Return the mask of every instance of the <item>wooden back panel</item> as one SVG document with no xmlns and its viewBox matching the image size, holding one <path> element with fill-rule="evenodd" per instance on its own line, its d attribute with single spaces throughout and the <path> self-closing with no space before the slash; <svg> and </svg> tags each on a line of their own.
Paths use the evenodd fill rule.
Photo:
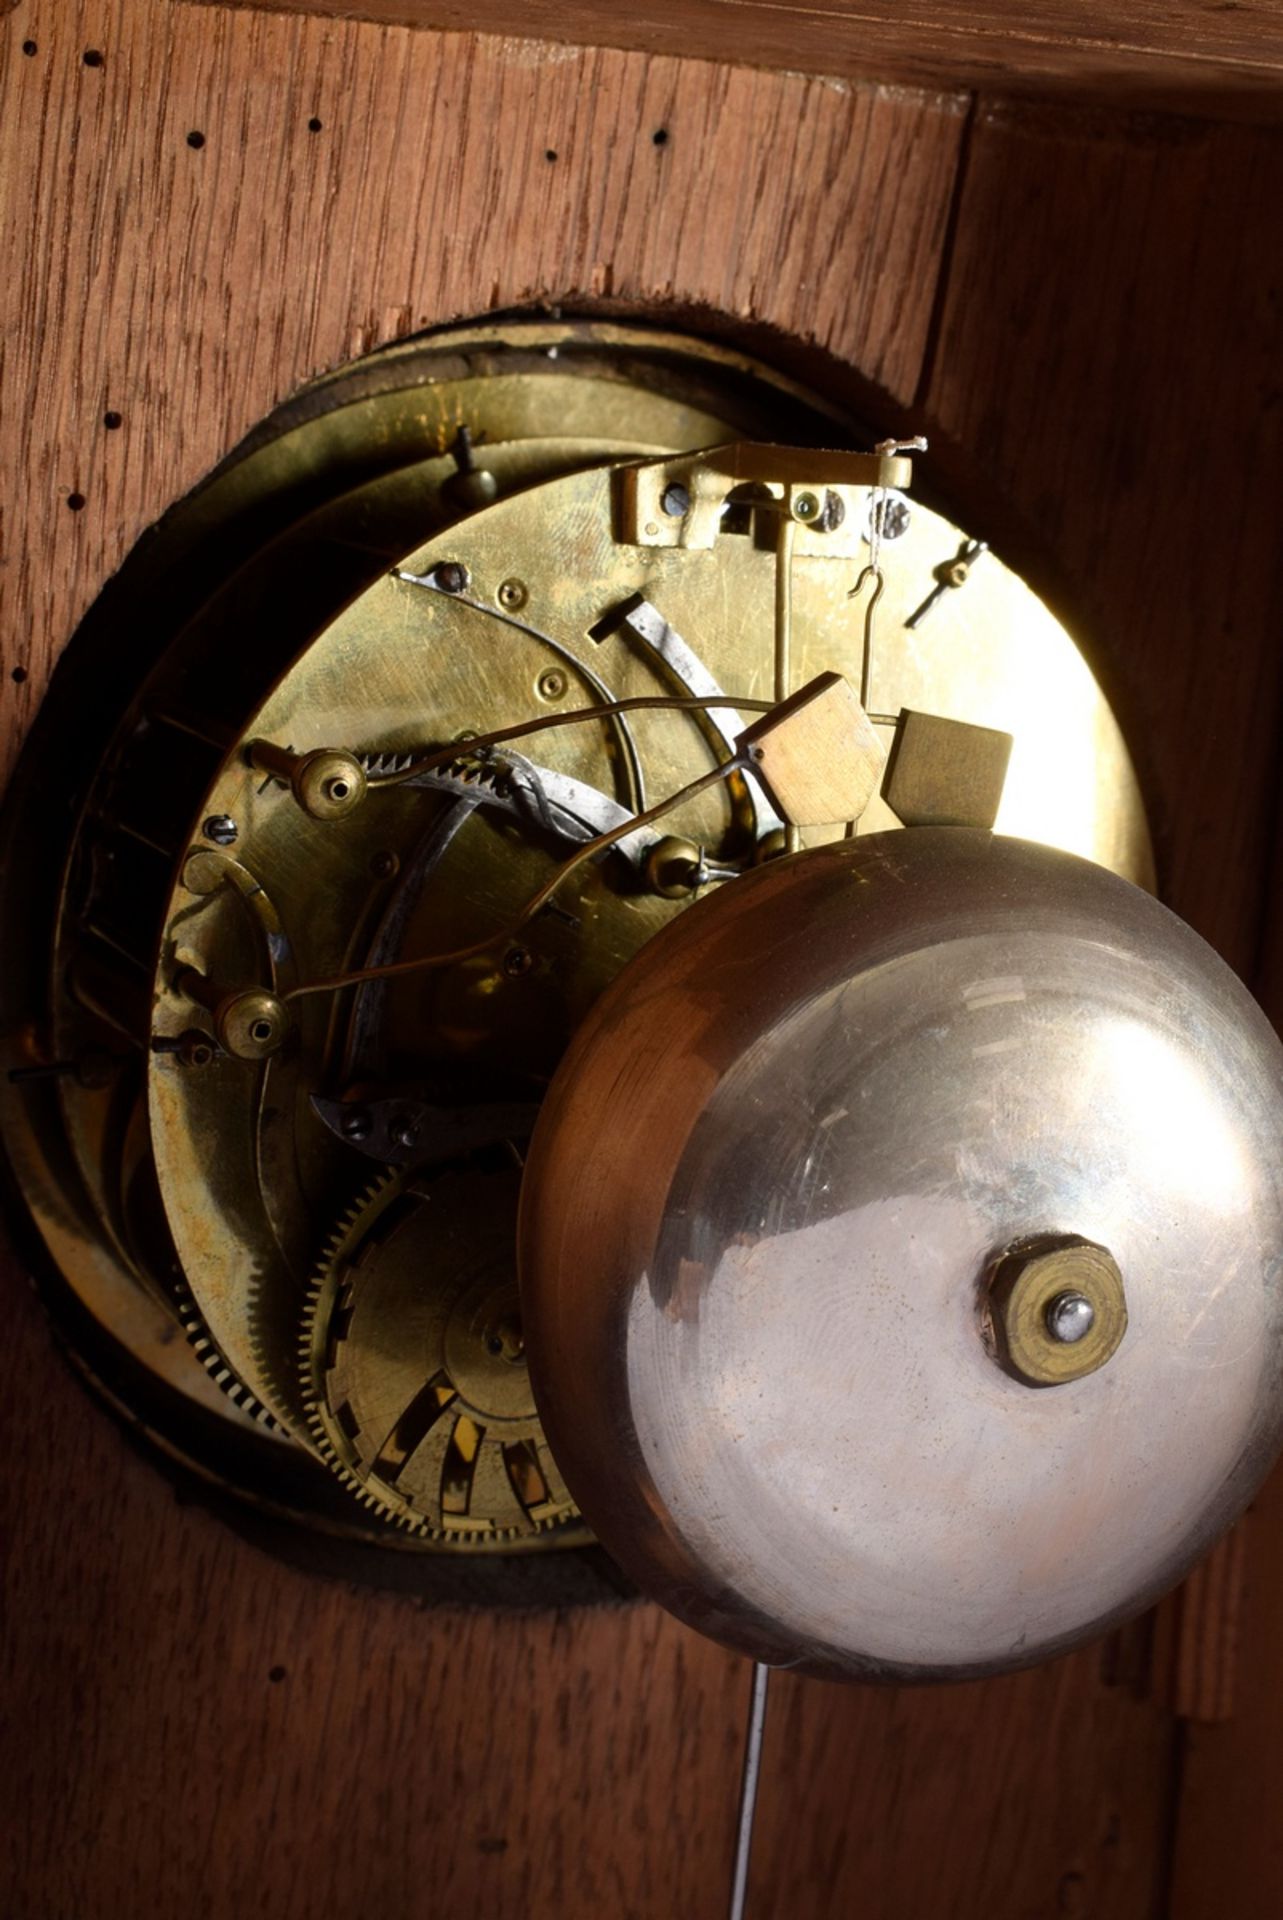
<svg viewBox="0 0 1283 1920">
<path fill-rule="evenodd" d="M 23 0 L 0 20 L 0 166 L 4 254 L 0 750 L 10 764 L 62 642 L 141 530 L 284 395 L 313 373 L 423 325 L 533 300 L 646 312 L 828 358 L 833 380 L 881 392 L 1049 594 L 1075 615 L 1130 727 L 1155 814 L 1167 896 L 1243 970 L 1255 966 L 1272 844 L 1279 702 L 1277 503 L 1282 487 L 1277 226 L 1283 141 L 1267 130 L 864 87 L 704 62 L 156 0 Z M 452 1902 L 484 1916 L 713 1915 L 723 1911 L 748 1671 L 646 1606 L 521 1619 L 445 1613 L 291 1569 L 176 1495 L 86 1395 L 58 1355 L 16 1259 L 5 1264 L 4 1527 L 10 1567 L 0 1666 L 20 1757 L 2 1810 L 9 1911 L 34 1919 L 353 1913 L 400 1920 Z M 779 1678 L 770 1724 L 752 1910 L 798 1920 L 1074 1913 L 1128 1920 L 1163 1909 L 1180 1746 L 1174 1706 L 1224 1711 L 1225 1558 L 1161 1616 L 1155 1670 L 1147 1629 L 1034 1674 L 950 1691 L 865 1693 Z"/>
</svg>

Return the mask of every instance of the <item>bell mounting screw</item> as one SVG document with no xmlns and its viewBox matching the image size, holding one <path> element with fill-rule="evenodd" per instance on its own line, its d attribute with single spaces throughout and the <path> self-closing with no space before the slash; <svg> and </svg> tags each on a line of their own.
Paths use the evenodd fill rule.
<svg viewBox="0 0 1283 1920">
<path fill-rule="evenodd" d="M 1127 1330 L 1127 1313 L 1123 1281 L 1117 1262 L 1107 1248 L 1078 1236 L 1043 1234 L 1018 1242 L 1003 1253 L 994 1265 L 985 1304 L 998 1359 L 1007 1371 L 1027 1385 L 1037 1387 L 1063 1385 L 1097 1371 L 1113 1357 Z"/>
</svg>

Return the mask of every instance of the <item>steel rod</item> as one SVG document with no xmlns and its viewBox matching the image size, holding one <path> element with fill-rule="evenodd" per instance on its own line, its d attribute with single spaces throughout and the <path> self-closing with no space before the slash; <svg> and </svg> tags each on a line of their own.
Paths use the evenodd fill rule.
<svg viewBox="0 0 1283 1920">
<path fill-rule="evenodd" d="M 728 1920 L 743 1920 L 745 1910 L 766 1711 L 770 1668 L 759 1662 L 754 1665 L 741 1783 L 734 1871 Z"/>
</svg>

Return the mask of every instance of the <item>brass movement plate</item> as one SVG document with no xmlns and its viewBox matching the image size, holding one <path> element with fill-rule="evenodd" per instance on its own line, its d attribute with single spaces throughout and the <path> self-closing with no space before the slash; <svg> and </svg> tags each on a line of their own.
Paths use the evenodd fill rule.
<svg viewBox="0 0 1283 1920">
<path fill-rule="evenodd" d="M 656 884 L 645 854 L 666 833 L 693 847 L 711 885 L 767 854 L 778 820 L 763 789 L 741 776 L 703 791 L 651 832 L 578 866 L 528 928 L 489 941 L 578 841 L 710 772 L 748 722 L 732 711 L 649 710 L 541 734 L 484 763 L 469 748 L 475 735 L 585 705 L 651 696 L 772 697 L 777 554 L 753 495 L 736 494 L 709 545 L 626 538 L 627 476 L 702 447 L 788 439 L 799 452 L 789 498 L 807 485 L 807 444 L 870 445 L 827 407 L 738 356 L 667 335 L 588 325 L 529 323 L 443 337 L 377 357 L 311 388 L 172 515 L 104 596 L 70 651 L 82 683 L 125 686 L 93 729 L 55 689 L 5 816 L 5 922 L 42 929 L 4 995 L 9 1065 L 46 1073 L 5 1084 L 0 1124 L 23 1200 L 94 1348 L 89 1364 L 175 1451 L 241 1492 L 339 1531 L 468 1555 L 584 1541 L 526 1401 L 518 1318 L 501 1251 L 531 1115 L 577 1024 L 627 959 L 698 891 Z M 968 538 L 943 515 L 894 493 L 881 511 L 883 591 L 873 620 L 867 708 L 887 749 L 902 708 L 1013 738 L 997 829 L 1084 854 L 1145 885 L 1153 880 L 1143 806 L 1120 732 L 1077 647 L 1043 603 L 990 552 L 941 585 Z M 858 590 L 876 503 L 846 456 L 841 541 L 807 530 L 791 555 L 792 686 L 833 670 L 860 685 L 867 613 Z M 76 836 L 53 895 L 32 849 L 43 767 L 74 731 Z M 334 749 L 349 759 L 315 765 L 335 803 L 321 819 L 250 750 L 264 741 L 287 757 Z M 370 964 L 472 947 L 458 963 L 290 1001 L 293 989 Z M 423 784 L 380 784 L 406 757 L 454 742 L 457 763 Z M 371 787 L 357 805 L 339 776 L 356 755 Z M 873 797 L 860 830 L 898 824 L 887 800 Z M 395 1259 L 378 1235 L 396 1217 Z"/>
</svg>

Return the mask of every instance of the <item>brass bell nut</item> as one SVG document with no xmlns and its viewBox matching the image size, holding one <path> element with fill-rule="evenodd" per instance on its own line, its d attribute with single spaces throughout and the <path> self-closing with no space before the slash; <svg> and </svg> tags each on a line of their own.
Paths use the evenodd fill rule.
<svg viewBox="0 0 1283 1920">
<path fill-rule="evenodd" d="M 1006 1250 L 993 1267 L 986 1305 L 987 1318 L 998 1360 L 1009 1373 L 1031 1387 L 1067 1385 L 1100 1369 L 1114 1356 L 1126 1333 L 1128 1321 L 1123 1279 L 1117 1263 L 1107 1248 L 1078 1236 L 1045 1234 L 1029 1238 Z"/>
</svg>

